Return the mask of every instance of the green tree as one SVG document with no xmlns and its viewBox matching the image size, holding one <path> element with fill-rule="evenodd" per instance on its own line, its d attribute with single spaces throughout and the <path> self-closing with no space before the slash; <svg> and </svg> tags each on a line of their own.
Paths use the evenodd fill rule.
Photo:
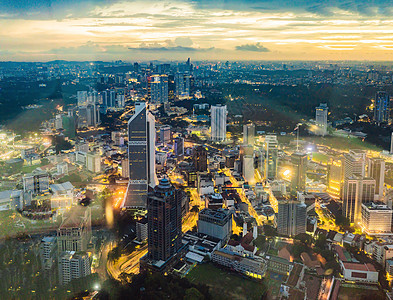
<svg viewBox="0 0 393 300">
<path fill-rule="evenodd" d="M 183 299 L 186 300 L 201 300 L 205 299 L 205 298 L 202 293 L 199 292 L 196 288 L 192 287 L 193 288 L 190 288 L 185 291 L 185 295 Z"/>
</svg>

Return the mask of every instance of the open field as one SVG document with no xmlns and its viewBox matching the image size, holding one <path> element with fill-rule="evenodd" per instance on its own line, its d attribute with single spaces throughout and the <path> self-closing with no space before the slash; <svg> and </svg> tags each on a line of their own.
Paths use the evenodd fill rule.
<svg viewBox="0 0 393 300">
<path fill-rule="evenodd" d="M 266 288 L 262 282 L 253 281 L 232 272 L 224 270 L 214 266 L 215 265 L 209 263 L 198 265 L 190 271 L 187 277 L 192 283 L 199 284 L 197 283 L 205 284 L 211 287 L 210 291 L 214 299 L 260 299 L 262 294 L 266 291 Z"/>
</svg>

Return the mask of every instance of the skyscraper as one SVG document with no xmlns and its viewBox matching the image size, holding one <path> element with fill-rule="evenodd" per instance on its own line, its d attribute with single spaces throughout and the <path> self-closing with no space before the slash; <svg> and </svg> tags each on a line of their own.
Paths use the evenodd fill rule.
<svg viewBox="0 0 393 300">
<path fill-rule="evenodd" d="M 374 121 L 378 123 L 387 123 L 389 119 L 390 109 L 390 101 L 388 93 L 384 91 L 378 91 L 376 94 L 375 100 L 374 111 Z"/>
<path fill-rule="evenodd" d="M 152 75 L 151 78 L 150 82 L 151 96 L 151 103 L 164 103 L 168 102 L 168 76 L 166 75 Z"/>
<path fill-rule="evenodd" d="M 366 178 L 354 175 L 355 176 L 346 177 L 344 181 L 343 190 L 343 207 L 342 211 L 344 216 L 349 219 L 351 223 L 356 223 L 360 222 L 361 218 L 361 207 L 362 203 L 366 203 L 374 201 L 375 189 L 375 179 L 370 178 Z"/>
<path fill-rule="evenodd" d="M 368 177 L 375 179 L 376 184 L 375 193 L 375 200 L 381 200 L 383 197 L 384 184 L 385 166 L 385 162 L 383 159 L 379 158 L 371 158 L 369 159 L 368 170 Z"/>
<path fill-rule="evenodd" d="M 155 162 L 155 121 L 154 117 L 149 111 L 146 106 L 146 103 L 142 102 L 135 104 L 135 112 L 128 122 L 128 147 L 129 169 L 129 182 L 126 195 L 121 206 L 124 208 L 141 207 L 146 207 L 146 203 L 148 190 L 148 186 L 154 187 L 156 183 Z"/>
<path fill-rule="evenodd" d="M 243 144 L 247 145 L 251 145 L 254 146 L 255 142 L 255 125 L 253 124 L 246 124 L 248 125 L 243 125 Z"/>
<path fill-rule="evenodd" d="M 279 200 L 278 203 L 277 228 L 279 234 L 290 236 L 295 236 L 298 234 L 306 232 L 307 216 L 307 208 L 305 204 L 299 201 L 291 200 Z"/>
<path fill-rule="evenodd" d="M 293 172 L 291 181 L 291 185 L 292 191 L 304 191 L 306 186 L 306 182 L 307 160 L 307 154 L 299 153 L 293 153 L 291 156 L 291 160 L 293 167 Z"/>
<path fill-rule="evenodd" d="M 252 155 L 244 155 L 243 157 L 242 168 L 243 166 L 242 171 L 244 179 L 250 184 L 255 184 L 254 169 L 254 159 Z"/>
<path fill-rule="evenodd" d="M 277 136 L 273 135 L 268 135 L 265 137 L 265 141 L 263 145 L 264 149 L 263 162 L 262 164 L 264 173 L 264 178 L 267 179 L 272 180 L 276 179 L 277 175 L 278 155 L 278 145 Z"/>
<path fill-rule="evenodd" d="M 184 138 L 179 136 L 174 140 L 174 152 L 177 157 L 182 157 L 184 154 Z"/>
<path fill-rule="evenodd" d="M 207 151 L 205 147 L 201 146 L 197 146 L 193 148 L 193 155 L 192 157 L 194 168 L 196 171 L 203 172 L 207 171 Z"/>
<path fill-rule="evenodd" d="M 173 187 L 173 186 L 166 177 L 160 180 L 159 184 L 155 187 L 153 192 L 149 194 L 147 199 L 148 221 L 148 257 L 153 260 L 158 261 L 166 261 L 176 254 L 181 246 L 182 231 L 181 212 L 182 191 Z"/>
<path fill-rule="evenodd" d="M 226 138 L 227 115 L 227 109 L 226 105 L 218 105 L 216 106 L 211 106 L 211 139 L 214 141 L 224 141 Z"/>
<path fill-rule="evenodd" d="M 189 98 L 191 93 L 191 82 L 192 76 L 187 72 L 177 72 L 175 75 L 175 89 L 176 97 L 180 99 Z"/>
<path fill-rule="evenodd" d="M 323 136 L 327 134 L 327 123 L 328 107 L 326 103 L 322 103 L 317 107 L 316 108 L 316 124 L 318 127 L 318 134 Z"/>
<path fill-rule="evenodd" d="M 364 177 L 365 175 L 365 169 L 366 155 L 365 151 L 356 149 L 354 150 L 349 150 L 349 153 L 345 153 L 344 156 L 344 172 L 343 170 L 344 179 L 351 176 L 355 175 L 357 176 Z"/>
<path fill-rule="evenodd" d="M 328 192 L 338 196 L 340 195 L 342 179 L 343 177 L 343 169 L 342 160 L 340 159 L 331 159 L 327 164 L 327 188 Z"/>
</svg>

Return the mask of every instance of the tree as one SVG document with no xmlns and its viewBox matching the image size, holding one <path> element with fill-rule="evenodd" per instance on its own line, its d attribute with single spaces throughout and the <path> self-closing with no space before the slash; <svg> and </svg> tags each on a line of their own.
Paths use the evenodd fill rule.
<svg viewBox="0 0 393 300">
<path fill-rule="evenodd" d="M 278 235 L 277 230 L 277 229 L 269 225 L 264 225 L 263 228 L 263 230 L 266 236 L 273 237 L 271 236 L 276 236 Z"/>
<path fill-rule="evenodd" d="M 301 233 L 297 235 L 296 234 L 295 239 L 298 240 L 305 245 L 311 246 L 310 245 L 312 244 L 313 240 L 312 236 L 305 233 Z"/>
<path fill-rule="evenodd" d="M 186 300 L 202 300 L 206 298 L 195 288 L 193 287 L 191 288 L 190 288 L 185 291 L 185 295 L 183 299 Z"/>
<path fill-rule="evenodd" d="M 341 215 L 340 215 L 336 217 L 335 221 L 336 225 L 340 227 L 340 230 L 345 231 L 349 231 L 350 229 L 350 220 L 347 218 Z"/>
</svg>

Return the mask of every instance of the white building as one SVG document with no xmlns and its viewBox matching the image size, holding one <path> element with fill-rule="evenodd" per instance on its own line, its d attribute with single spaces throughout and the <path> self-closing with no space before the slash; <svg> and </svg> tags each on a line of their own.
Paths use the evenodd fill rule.
<svg viewBox="0 0 393 300">
<path fill-rule="evenodd" d="M 94 173 L 98 173 L 101 172 L 101 158 L 100 154 L 90 152 L 92 153 L 87 153 L 86 158 L 86 166 L 87 170 Z"/>
<path fill-rule="evenodd" d="M 377 284 L 378 282 L 378 273 L 373 265 L 369 263 L 365 264 L 361 263 L 349 262 L 344 262 L 340 261 L 341 266 L 342 268 L 343 278 L 348 281 L 352 281 L 366 283 Z"/>
<path fill-rule="evenodd" d="M 227 109 L 226 105 L 218 105 L 216 106 L 211 106 L 211 139 L 214 141 L 224 141 L 226 138 L 227 115 Z"/>
<path fill-rule="evenodd" d="M 385 205 L 378 204 L 373 202 L 363 203 L 361 208 L 362 226 L 366 232 L 370 235 L 383 235 L 391 233 L 392 213 L 392 209 Z"/>
<path fill-rule="evenodd" d="M 65 285 L 74 279 L 77 279 L 85 277 L 91 274 L 90 259 L 89 255 L 85 252 L 79 252 L 77 253 L 73 251 L 66 251 L 61 254 L 59 261 L 59 279 L 61 285 Z"/>
<path fill-rule="evenodd" d="M 255 179 L 254 174 L 255 174 L 254 167 L 254 160 L 253 156 L 249 155 L 244 155 L 243 160 L 243 176 L 246 182 L 250 183 L 248 184 L 253 184 L 255 183 Z"/>
</svg>

